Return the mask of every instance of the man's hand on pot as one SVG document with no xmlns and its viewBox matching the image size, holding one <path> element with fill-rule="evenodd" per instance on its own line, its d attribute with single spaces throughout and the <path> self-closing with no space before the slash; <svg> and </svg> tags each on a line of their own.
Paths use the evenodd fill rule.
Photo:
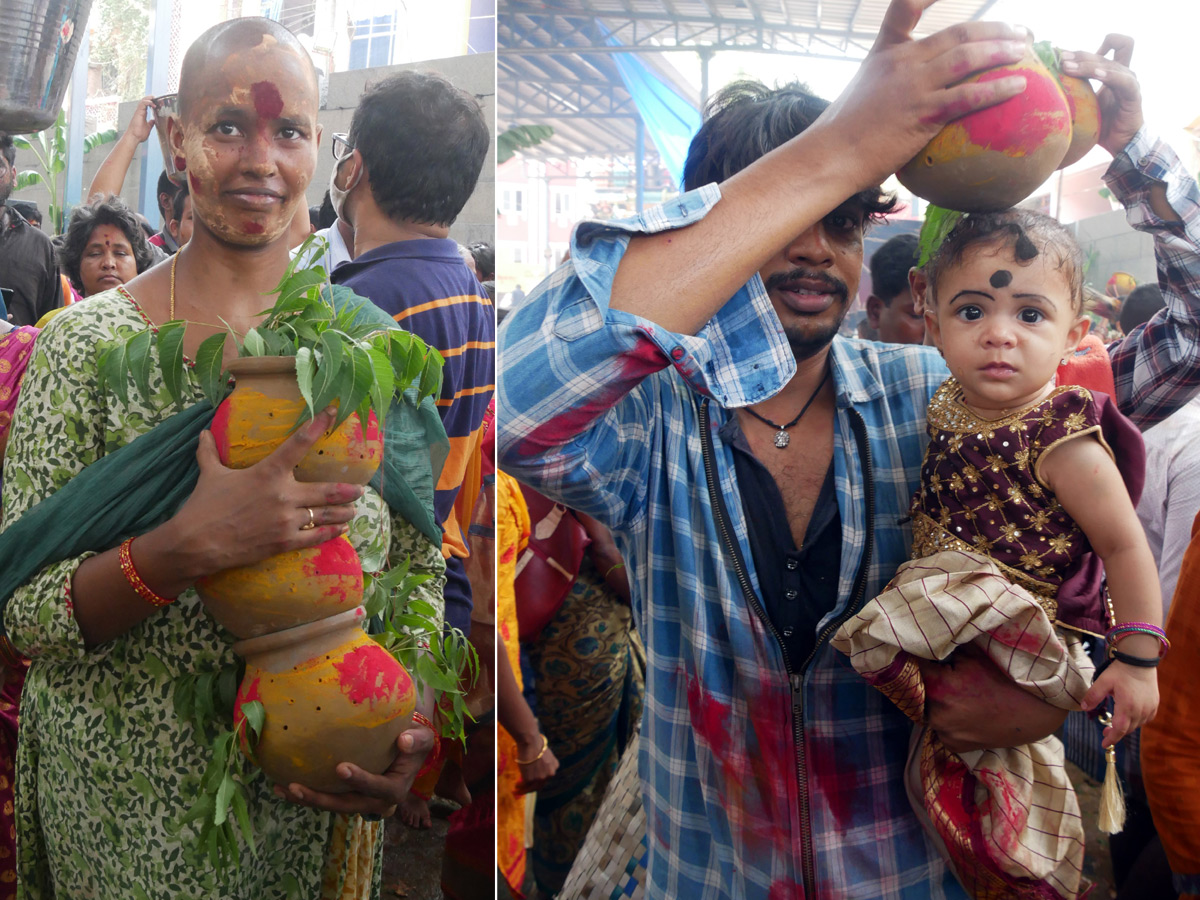
<svg viewBox="0 0 1200 900">
<path fill-rule="evenodd" d="M 863 188 L 880 183 L 919 152 L 947 122 L 966 114 L 1001 102 L 1024 91 L 1025 78 L 1012 76 L 981 83 L 959 83 L 974 72 L 1018 61 L 1025 55 L 1028 34 L 1024 29 L 997 22 L 965 22 L 916 41 L 912 36 L 922 14 L 936 0 L 892 0 L 885 14 L 876 42 L 849 86 L 819 119 L 817 126 L 845 127 L 845 139 L 838 141 L 839 153 L 852 153 L 861 164 Z M 827 129 L 814 126 L 814 133 L 824 133 Z"/>
<path fill-rule="evenodd" d="M 393 814 L 397 806 L 407 795 L 435 741 L 433 732 L 425 725 L 415 725 L 398 736 L 397 742 L 400 752 L 393 764 L 381 775 L 373 775 L 350 763 L 340 763 L 336 770 L 350 789 L 348 793 L 330 794 L 313 790 L 298 784 L 274 787 L 276 795 L 293 803 L 344 814 L 356 814 L 387 817 Z"/>
<path fill-rule="evenodd" d="M 917 660 L 926 688 L 925 720 L 949 750 L 957 753 L 985 749 L 1013 747 L 1039 740 L 1054 733 L 1066 718 L 1066 711 L 1040 700 L 1016 685 L 981 651 L 969 645 L 958 649 L 948 662 Z"/>
<path fill-rule="evenodd" d="M 1134 44 L 1133 38 L 1124 35 L 1108 34 L 1097 53 L 1063 51 L 1061 55 L 1062 70 L 1066 75 L 1099 81 L 1103 84 L 1097 95 L 1100 110 L 1101 132 L 1098 143 L 1114 156 L 1124 149 L 1143 125 L 1142 97 L 1137 77 L 1128 67 L 1131 60 Z M 1114 59 L 1105 58 L 1110 51 Z"/>
<path fill-rule="evenodd" d="M 168 524 L 172 548 L 179 558 L 178 570 L 194 579 L 225 569 L 252 564 L 279 553 L 317 545 L 345 533 L 355 514 L 355 501 L 363 495 L 362 486 L 329 482 L 297 482 L 293 469 L 333 423 L 335 416 L 327 409 L 309 423 L 299 428 L 265 459 L 245 469 L 229 469 L 221 463 L 211 431 L 201 433 L 197 454 L 200 472 L 198 482 L 190 497 Z"/>
</svg>

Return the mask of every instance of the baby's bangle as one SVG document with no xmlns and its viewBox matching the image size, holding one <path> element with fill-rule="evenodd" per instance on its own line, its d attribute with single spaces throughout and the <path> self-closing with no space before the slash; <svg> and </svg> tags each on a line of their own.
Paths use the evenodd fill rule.
<svg viewBox="0 0 1200 900">
<path fill-rule="evenodd" d="M 1117 625 L 1108 631 L 1105 638 L 1107 646 L 1111 649 L 1122 639 L 1132 634 L 1142 634 L 1156 638 L 1161 645 L 1160 657 L 1165 656 L 1170 648 L 1170 643 L 1162 629 L 1150 623 L 1134 622 Z"/>
<path fill-rule="evenodd" d="M 1147 658 L 1129 654 L 1113 649 L 1109 654 L 1112 659 L 1139 668 L 1157 668 L 1161 661 L 1162 657 Z"/>
</svg>

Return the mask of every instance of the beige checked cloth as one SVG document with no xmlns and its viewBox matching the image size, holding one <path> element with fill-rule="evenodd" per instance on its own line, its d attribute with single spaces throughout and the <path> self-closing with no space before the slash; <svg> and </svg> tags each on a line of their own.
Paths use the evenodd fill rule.
<svg viewBox="0 0 1200 900">
<path fill-rule="evenodd" d="M 942 661 L 961 645 L 974 644 L 1018 685 L 1062 709 L 1078 709 L 1094 671 L 1077 634 L 1056 628 L 1033 594 L 1011 583 L 992 559 L 977 553 L 949 550 L 903 564 L 888 588 L 840 628 L 831 641 L 866 679 L 896 703 L 925 732 L 917 742 L 913 764 L 919 766 L 920 816 L 944 850 L 966 888 L 978 900 L 1005 897 L 1077 897 L 1085 842 L 1077 801 L 1065 770 L 1062 744 L 1053 736 L 1020 747 L 953 754 L 942 746 L 934 733 L 923 728 L 925 689 L 913 657 Z"/>
</svg>

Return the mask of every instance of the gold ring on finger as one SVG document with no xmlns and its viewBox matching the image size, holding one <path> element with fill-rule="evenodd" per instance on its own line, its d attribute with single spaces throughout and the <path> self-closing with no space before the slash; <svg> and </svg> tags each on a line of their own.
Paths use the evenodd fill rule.
<svg viewBox="0 0 1200 900">
<path fill-rule="evenodd" d="M 316 526 L 314 511 L 310 508 L 305 507 L 309 517 L 308 522 L 300 527 L 300 530 L 313 530 Z"/>
</svg>

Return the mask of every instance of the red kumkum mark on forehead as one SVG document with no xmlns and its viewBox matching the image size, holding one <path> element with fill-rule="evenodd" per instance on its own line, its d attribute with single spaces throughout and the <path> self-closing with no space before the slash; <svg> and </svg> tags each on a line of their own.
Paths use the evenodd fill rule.
<svg viewBox="0 0 1200 900">
<path fill-rule="evenodd" d="M 283 100 L 278 90 L 272 82 L 263 81 L 252 84 L 251 90 L 256 112 L 261 119 L 272 120 L 279 118 L 283 110 Z"/>
</svg>

